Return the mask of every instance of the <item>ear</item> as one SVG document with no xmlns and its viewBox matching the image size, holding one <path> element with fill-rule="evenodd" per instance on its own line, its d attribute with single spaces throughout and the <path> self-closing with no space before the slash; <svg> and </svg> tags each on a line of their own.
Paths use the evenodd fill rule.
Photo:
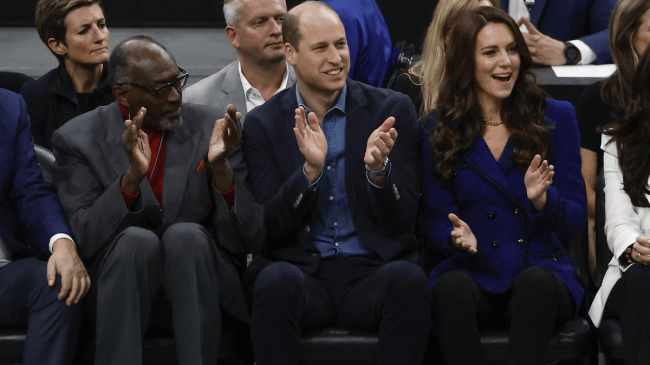
<svg viewBox="0 0 650 365">
<path fill-rule="evenodd" d="M 67 48 L 64 43 L 60 41 L 53 38 L 49 38 L 47 42 L 48 47 L 56 54 L 62 56 L 64 56 L 67 52 Z"/>
<path fill-rule="evenodd" d="M 225 28 L 225 32 L 228 39 L 233 46 L 234 48 L 238 49 L 239 47 L 240 46 L 236 28 L 232 26 L 228 26 Z"/>
<path fill-rule="evenodd" d="M 295 61 L 295 57 L 297 52 L 293 46 L 289 43 L 285 43 L 285 54 L 287 62 L 292 66 L 295 66 L 296 62 Z"/>
<path fill-rule="evenodd" d="M 128 108 L 130 107 L 130 103 L 128 97 L 128 93 L 129 89 L 123 85 L 117 85 L 113 86 L 112 91 L 113 95 L 118 102 Z"/>
</svg>

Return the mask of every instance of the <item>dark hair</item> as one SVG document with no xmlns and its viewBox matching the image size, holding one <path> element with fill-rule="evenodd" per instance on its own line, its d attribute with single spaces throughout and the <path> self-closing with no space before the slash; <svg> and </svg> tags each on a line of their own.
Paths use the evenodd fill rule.
<svg viewBox="0 0 650 365">
<path fill-rule="evenodd" d="M 154 44 L 160 47 L 169 55 L 174 58 L 164 46 L 150 37 L 142 35 L 137 35 L 124 40 L 118 44 L 111 54 L 108 65 L 108 75 L 107 77 L 109 85 L 112 87 L 118 84 L 125 84 L 131 82 L 131 76 L 129 72 L 129 62 L 135 62 L 131 54 L 135 50 L 135 45 L 141 43 L 133 41 L 141 41 Z"/>
<path fill-rule="evenodd" d="M 445 70 L 440 89 L 436 111 L 439 115 L 438 125 L 430 132 L 430 138 L 435 154 L 433 158 L 433 176 L 443 183 L 451 177 L 454 166 L 453 158 L 458 152 L 470 146 L 474 138 L 484 133 L 484 123 L 476 123 L 476 128 L 470 118 L 482 121 L 475 89 L 475 50 L 478 33 L 487 25 L 493 23 L 506 24 L 514 36 L 521 63 L 518 77 L 509 97 L 503 101 L 501 116 L 514 141 L 513 161 L 523 168 L 527 168 L 535 154 L 545 157 L 551 138 L 549 127 L 542 125 L 542 119 L 547 107 L 546 94 L 535 82 L 534 76 L 530 71 L 532 60 L 524 39 L 516 24 L 508 14 L 499 9 L 491 7 L 478 7 L 467 11 L 460 22 L 455 25 L 446 51 Z"/>
<path fill-rule="evenodd" d="M 100 0 L 39 0 L 36 5 L 35 18 L 35 25 L 40 38 L 42 41 L 55 56 L 61 64 L 63 57 L 55 53 L 49 48 L 48 41 L 51 38 L 66 44 L 66 30 L 65 19 L 68 13 L 78 8 L 86 6 L 98 5 L 102 9 L 102 13 L 105 13 Z"/>
<path fill-rule="evenodd" d="M 619 166 L 623 176 L 623 188 L 630 198 L 633 205 L 639 207 L 650 207 L 646 194 L 650 194 L 648 183 L 650 176 L 650 155 L 647 150 L 650 138 L 650 47 L 648 47 L 643 54 L 634 74 L 630 97 L 627 108 L 623 114 L 614 116 L 614 122 L 601 130 L 605 134 L 611 136 L 609 143 L 615 143 L 617 148 Z"/>
<path fill-rule="evenodd" d="M 611 105 L 615 114 L 620 114 L 624 113 L 630 94 L 630 88 L 633 82 L 633 77 L 639 60 L 639 56 L 633 47 L 632 40 L 642 23 L 642 17 L 645 12 L 650 9 L 650 1 L 644 0 L 622 0 L 617 2 L 612 13 L 609 26 L 609 46 L 613 59 L 617 66 L 617 71 L 604 82 L 601 91 L 601 97 L 604 102 Z"/>
<path fill-rule="evenodd" d="M 299 20 L 301 12 L 304 10 L 299 8 L 298 9 L 294 8 L 292 13 L 291 11 L 286 15 L 284 20 L 282 24 L 282 36 L 285 43 L 289 43 L 297 51 L 299 51 L 299 44 L 302 38 L 302 35 L 299 28 L 300 24 Z M 312 6 L 307 4 L 312 4 L 321 6 L 326 8 L 332 11 L 333 13 L 339 15 L 327 3 L 319 1 L 315 1 L 311 2 L 306 2 L 299 5 L 299 7 Z"/>
</svg>

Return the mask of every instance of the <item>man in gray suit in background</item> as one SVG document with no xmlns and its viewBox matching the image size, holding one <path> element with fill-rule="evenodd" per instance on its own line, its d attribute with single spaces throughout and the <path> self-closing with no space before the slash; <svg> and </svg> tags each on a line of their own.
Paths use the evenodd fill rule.
<svg viewBox="0 0 650 365">
<path fill-rule="evenodd" d="M 223 110 L 231 103 L 242 116 L 240 121 L 243 126 L 246 113 L 269 99 L 276 93 L 296 83 L 294 69 L 286 63 L 281 25 L 287 12 L 285 0 L 224 0 L 223 10 L 227 25 L 225 29 L 228 39 L 237 50 L 239 60 L 230 64 L 218 72 L 202 80 L 188 88 L 183 95 L 183 102 L 203 105 Z M 239 172 L 239 167 L 245 168 L 240 145 L 233 152 L 230 158 L 233 169 Z"/>
<path fill-rule="evenodd" d="M 96 306 L 97 346 L 95 364 L 142 365 L 142 337 L 147 329 L 154 299 L 162 290 L 171 305 L 173 326 L 179 365 L 216 363 L 221 324 L 220 306 L 245 323 L 250 319 L 240 280 L 245 264 L 245 254 L 256 250 L 265 236 L 262 208 L 257 205 L 240 176 L 230 168 L 228 155 L 241 141 L 240 116 L 231 106 L 226 114 L 204 106 L 182 104 L 182 89 L 188 76 L 164 47 L 150 38 L 140 36 L 127 39 L 115 48 L 110 58 L 108 76 L 116 102 L 77 117 L 55 132 L 52 141 L 59 166 L 55 170 L 55 183 L 82 257 L 92 264 L 91 273 L 96 289 L 89 300 Z"/>
</svg>

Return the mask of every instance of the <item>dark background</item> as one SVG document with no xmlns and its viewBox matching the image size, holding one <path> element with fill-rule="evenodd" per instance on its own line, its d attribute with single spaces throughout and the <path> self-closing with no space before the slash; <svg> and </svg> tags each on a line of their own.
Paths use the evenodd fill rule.
<svg viewBox="0 0 650 365">
<path fill-rule="evenodd" d="M 226 27 L 222 11 L 222 1 L 216 0 L 104 0 L 103 5 L 109 27 Z M 410 43 L 420 46 L 438 0 L 377 0 L 390 31 L 393 44 L 405 38 Z M 0 26 L 4 27 L 15 26 L 23 26 L 30 27 L 34 26 L 34 16 L 36 0 L 15 0 L 11 1 L 3 0 L 0 13 Z M 287 0 L 288 9 L 303 1 L 298 0 Z"/>
</svg>

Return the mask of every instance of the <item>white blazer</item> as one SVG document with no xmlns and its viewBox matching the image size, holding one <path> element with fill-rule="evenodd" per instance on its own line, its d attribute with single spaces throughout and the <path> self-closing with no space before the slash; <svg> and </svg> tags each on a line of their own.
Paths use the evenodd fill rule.
<svg viewBox="0 0 650 365">
<path fill-rule="evenodd" d="M 614 285 L 621 276 L 621 273 L 634 264 L 630 264 L 627 268 L 622 268 L 619 264 L 618 258 L 623 254 L 626 248 L 635 242 L 637 237 L 641 235 L 650 236 L 650 208 L 643 208 L 635 207 L 623 189 L 623 176 L 619 166 L 617 149 L 615 143 L 609 144 L 610 136 L 602 136 L 601 148 L 604 152 L 603 164 L 605 181 L 605 210 L 606 214 L 605 227 L 608 245 L 613 254 L 613 256 L 600 288 L 589 310 L 589 315 L 597 328 L 600 324 L 607 299 Z"/>
</svg>

